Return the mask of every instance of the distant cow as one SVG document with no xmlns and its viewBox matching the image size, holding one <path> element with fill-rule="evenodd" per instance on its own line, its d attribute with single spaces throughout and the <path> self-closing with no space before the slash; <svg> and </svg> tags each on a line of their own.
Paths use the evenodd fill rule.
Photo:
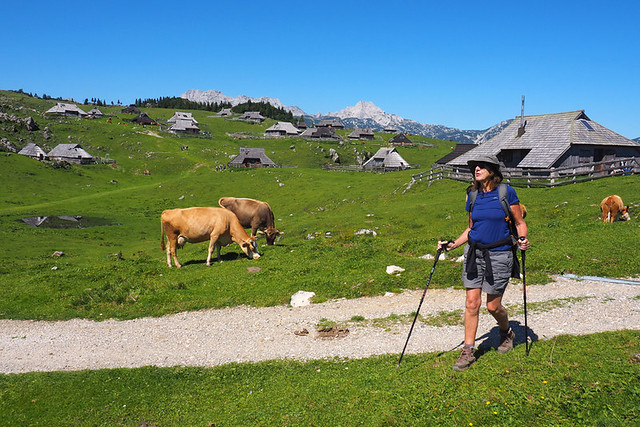
<svg viewBox="0 0 640 427">
<path fill-rule="evenodd" d="M 254 238 L 258 234 L 265 234 L 267 245 L 273 245 L 277 236 L 284 234 L 275 228 L 274 220 L 274 216 L 269 204 L 265 202 L 247 198 L 223 197 L 219 199 L 219 205 L 235 213 L 241 225 L 246 228 L 251 228 L 251 234 Z"/>
<path fill-rule="evenodd" d="M 261 257 L 252 249 L 256 238 L 249 236 L 239 222 L 236 216 L 231 211 L 216 207 L 191 207 L 193 208 L 164 210 L 161 215 L 161 248 L 165 251 L 165 232 L 167 237 L 167 244 L 166 249 L 168 266 L 171 267 L 171 256 L 177 268 L 181 267 L 176 255 L 176 249 L 183 246 L 185 242 L 194 243 L 209 241 L 207 261 L 207 266 L 210 266 L 214 246 L 217 252 L 217 260 L 220 261 L 220 247 L 228 245 L 233 241 L 237 243 L 249 258 L 255 259 Z"/>
<path fill-rule="evenodd" d="M 601 203 L 602 220 L 606 223 L 611 223 L 617 220 L 624 221 L 631 220 L 628 212 L 629 206 L 624 206 L 621 198 L 617 195 L 613 195 L 605 198 Z"/>
<path fill-rule="evenodd" d="M 523 220 L 525 217 L 526 219 L 527 213 L 527 209 L 525 205 L 521 203 L 520 204 L 521 212 Z"/>
</svg>

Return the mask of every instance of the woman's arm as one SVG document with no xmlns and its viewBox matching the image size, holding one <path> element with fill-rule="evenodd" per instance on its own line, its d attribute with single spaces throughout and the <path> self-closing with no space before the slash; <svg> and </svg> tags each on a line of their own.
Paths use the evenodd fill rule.
<svg viewBox="0 0 640 427">
<path fill-rule="evenodd" d="M 521 240 L 518 242 L 521 250 L 527 250 L 530 245 L 528 238 L 528 228 L 526 223 L 523 218 L 519 202 L 510 206 L 515 224 L 516 229 Z M 521 238 L 524 237 L 524 240 Z"/>
</svg>

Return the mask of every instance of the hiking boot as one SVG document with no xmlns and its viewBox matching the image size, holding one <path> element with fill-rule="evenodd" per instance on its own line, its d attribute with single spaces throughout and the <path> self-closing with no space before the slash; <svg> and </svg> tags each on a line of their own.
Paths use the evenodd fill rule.
<svg viewBox="0 0 640 427">
<path fill-rule="evenodd" d="M 464 346 L 462 350 L 459 358 L 457 362 L 453 366 L 454 371 L 464 371 L 472 364 L 477 360 L 474 356 L 474 351 L 473 347 L 468 347 Z"/>
<path fill-rule="evenodd" d="M 510 328 L 506 331 L 500 331 L 500 344 L 497 349 L 498 353 L 505 353 L 511 351 L 513 348 L 513 344 L 515 337 L 515 332 Z"/>
</svg>

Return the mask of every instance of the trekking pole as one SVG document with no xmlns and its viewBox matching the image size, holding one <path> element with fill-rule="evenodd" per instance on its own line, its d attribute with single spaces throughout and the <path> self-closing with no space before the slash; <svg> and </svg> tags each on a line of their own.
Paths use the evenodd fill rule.
<svg viewBox="0 0 640 427">
<path fill-rule="evenodd" d="M 398 369 L 400 365 L 407 346 L 416 321 L 422 304 L 424 299 L 437 263 L 440 255 L 444 249 L 438 249 L 433 266 L 430 273 L 426 286 L 424 290 L 420 301 L 415 315 L 407 338 L 405 343 L 397 365 L 396 370 Z M 447 245 L 452 242 L 448 241 Z"/>
<path fill-rule="evenodd" d="M 530 351 L 529 340 L 528 326 L 527 319 L 527 311 L 526 288 L 526 273 L 525 268 L 526 250 L 521 250 L 522 264 L 522 272 L 523 290 L 524 312 L 525 339 L 525 343 L 526 355 L 528 356 Z M 520 237 L 520 241 L 525 241 L 525 237 Z"/>
</svg>

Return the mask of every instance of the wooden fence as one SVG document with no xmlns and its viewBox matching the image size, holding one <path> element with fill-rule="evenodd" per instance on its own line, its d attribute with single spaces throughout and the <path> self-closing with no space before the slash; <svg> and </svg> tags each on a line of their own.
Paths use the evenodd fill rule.
<svg viewBox="0 0 640 427">
<path fill-rule="evenodd" d="M 402 169 L 395 167 L 384 167 L 364 168 L 360 165 L 323 165 L 322 168 L 323 170 L 342 171 L 355 171 L 378 172 L 392 172 L 401 170 L 412 169 L 416 169 L 420 167 L 420 164 L 410 165 Z"/>
<path fill-rule="evenodd" d="M 518 168 L 500 168 L 506 182 L 513 186 L 524 187 L 551 187 L 595 180 L 601 178 L 619 175 L 627 175 L 640 173 L 640 159 L 634 158 L 620 158 L 613 160 L 581 164 L 574 166 L 547 169 L 539 168 L 522 169 Z M 413 175 L 413 180 L 418 181 L 426 180 L 430 183 L 439 179 L 451 179 L 470 183 L 473 179 L 468 167 L 443 165 L 433 167 L 428 171 Z"/>
</svg>

